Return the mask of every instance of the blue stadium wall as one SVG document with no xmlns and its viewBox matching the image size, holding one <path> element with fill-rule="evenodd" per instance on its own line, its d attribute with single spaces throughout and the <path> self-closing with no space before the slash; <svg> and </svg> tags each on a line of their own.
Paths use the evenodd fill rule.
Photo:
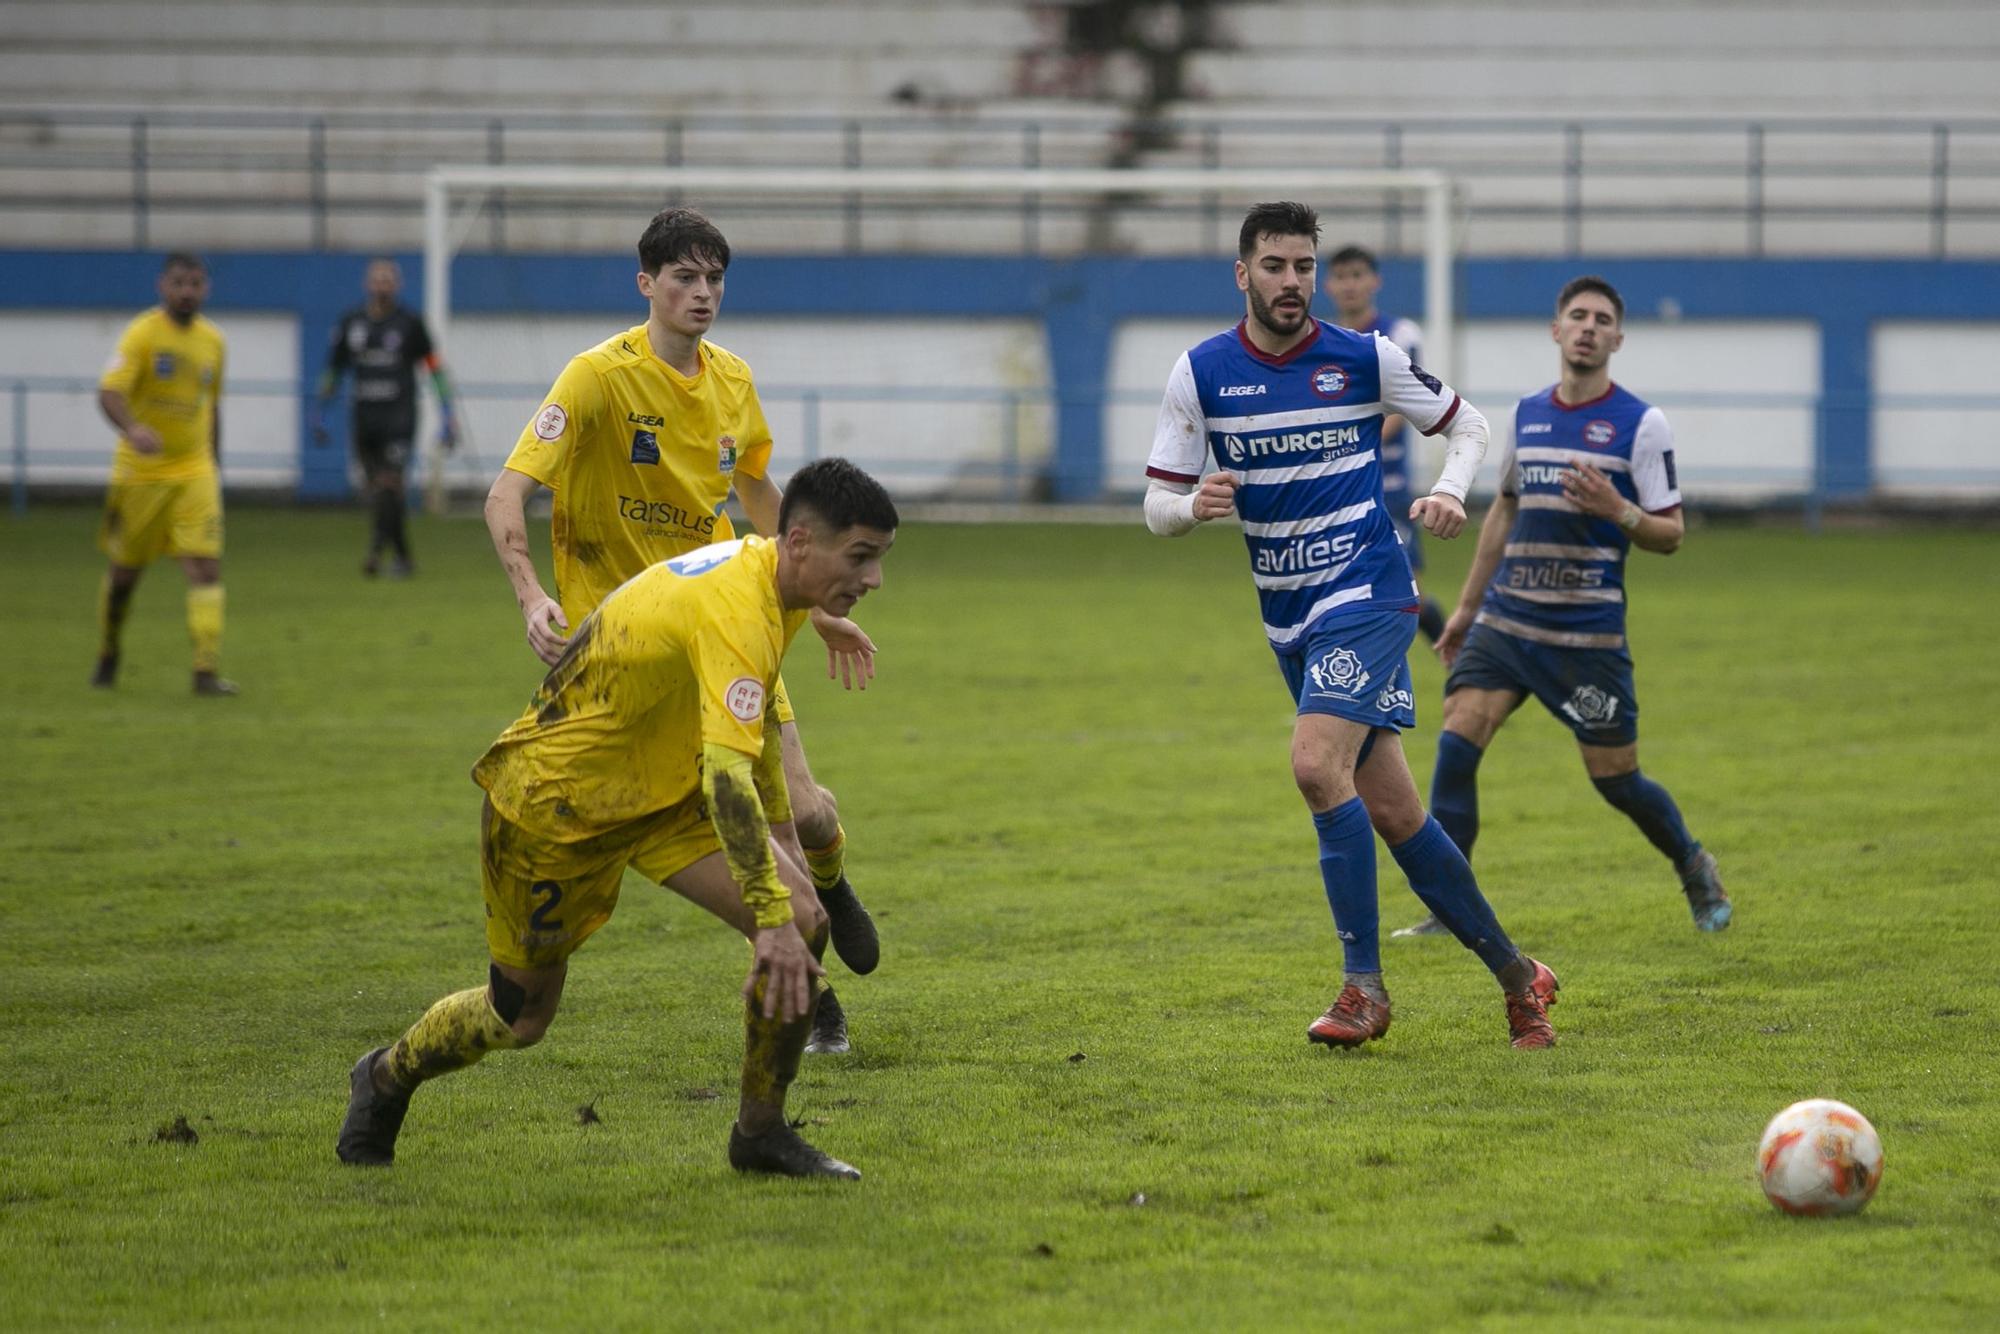
<svg viewBox="0 0 2000 1334">
<path fill-rule="evenodd" d="M 1215 316 L 1218 260 L 1205 258 L 761 255 L 731 273 L 729 308 L 735 314 L 794 316 L 1017 317 L 1044 320 L 1058 403 L 1054 494 L 1065 499 L 1093 499 L 1105 491 L 1102 405 L 1114 333 L 1125 319 Z M 1632 311 L 1645 313 L 1671 302 L 1685 319 L 1806 319 L 1820 330 L 1822 495 L 1831 498 L 1862 496 L 1872 488 L 1870 327 L 1881 321 L 1991 320 L 2000 309 L 2000 264 L 1989 262 L 1829 259 L 1592 258 L 1468 259 L 1459 268 L 1461 319 L 1545 319 L 1560 284 L 1583 270 L 1612 272 Z M 622 256 L 461 255 L 454 270 L 454 310 L 470 314 L 588 314 L 602 311 L 612 325 L 635 317 L 631 260 Z M 355 297 L 356 256 L 332 253 L 234 252 L 207 256 L 229 308 L 290 313 L 300 322 L 299 384 L 311 385 L 322 367 L 323 343 L 309 331 L 327 329 Z M 136 310 L 149 302 L 161 257 L 157 253 L 0 251 L 0 309 Z M 333 499 L 348 494 L 346 462 L 338 450 L 302 450 L 299 493 L 305 499 Z M 1416 261 L 1388 261 L 1383 276 L 1394 291 L 1421 293 L 1421 271 Z M 419 256 L 404 256 L 412 305 L 422 302 Z"/>
</svg>

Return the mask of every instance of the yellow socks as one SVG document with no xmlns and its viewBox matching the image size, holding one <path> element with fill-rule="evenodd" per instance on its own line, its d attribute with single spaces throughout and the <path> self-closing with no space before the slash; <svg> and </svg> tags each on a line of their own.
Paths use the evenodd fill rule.
<svg viewBox="0 0 2000 1334">
<path fill-rule="evenodd" d="M 222 639 L 224 612 L 224 590 L 218 583 L 189 587 L 186 599 L 187 624 L 193 647 L 193 666 L 195 671 L 212 673 L 218 670 L 220 644 Z"/>
<path fill-rule="evenodd" d="M 411 1089 L 421 1082 L 473 1064 L 490 1050 L 515 1048 L 521 1043 L 492 1007 L 484 986 L 449 995 L 436 1003 L 393 1045 L 386 1058 L 389 1073 L 402 1088 Z"/>
<path fill-rule="evenodd" d="M 822 848 L 802 848 L 815 888 L 824 891 L 832 888 L 842 879 L 844 872 L 844 829 L 837 824 L 832 843 Z"/>
</svg>

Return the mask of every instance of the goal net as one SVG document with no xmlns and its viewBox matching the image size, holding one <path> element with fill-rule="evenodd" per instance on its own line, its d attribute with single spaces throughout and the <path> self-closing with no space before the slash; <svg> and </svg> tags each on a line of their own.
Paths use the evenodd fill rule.
<svg viewBox="0 0 2000 1334">
<path fill-rule="evenodd" d="M 695 203 L 727 223 L 727 207 L 763 202 L 863 214 L 872 204 L 903 209 L 1022 211 L 1043 206 L 1102 207 L 1126 218 L 1143 218 L 1148 209 L 1203 207 L 1231 223 L 1257 201 L 1293 197 L 1325 211 L 1361 201 L 1416 208 L 1422 237 L 1424 358 L 1427 368 L 1449 380 L 1457 346 L 1454 295 L 1457 193 L 1449 176 L 1426 170 L 1068 169 L 807 169 L 497 165 L 440 165 L 427 172 L 424 194 L 424 314 L 434 339 L 452 355 L 454 262 L 489 199 L 503 191 L 509 207 L 587 197 Z M 1102 491 L 1113 440 L 1144 450 L 1169 360 L 1148 381 L 1150 404 L 1123 402 L 1107 374 L 1105 402 L 1081 413 L 1053 410 L 1054 391 L 1045 385 L 1025 415 L 1018 395 L 971 389 L 959 405 L 939 386 L 901 389 L 901 400 L 854 411 L 878 438 L 906 438 L 893 424 L 927 413 L 932 444 L 964 441 L 969 414 L 992 417 L 999 402 L 1004 467 L 1019 465 L 1021 421 L 1057 462 L 1057 499 L 1092 499 Z M 781 452 L 816 452 L 823 435 L 838 444 L 844 432 L 824 425 L 832 404 L 858 399 L 853 383 L 810 384 L 813 367 L 772 366 L 753 356 Z M 449 480 L 442 451 L 426 437 L 426 498 L 433 509 L 441 508 L 448 493 L 496 467 L 533 405 L 491 402 L 487 424 L 474 433 L 478 452 L 462 459 Z M 539 394 L 565 358 L 614 330 L 616 321 L 593 320 L 602 330 L 567 347 L 531 393 Z M 454 357 L 461 377 L 475 390 L 491 390 L 465 361 Z M 891 479 L 897 463 L 864 458 L 856 459 Z M 864 247 L 862 254 L 900 253 L 892 243 Z M 800 306 L 827 321 L 823 302 L 805 301 Z M 1138 474 L 1123 458 L 1115 460 L 1115 475 Z M 796 426 L 804 441 L 788 441 L 782 420 Z M 964 498 L 964 494 L 931 487 L 933 498 Z M 1042 253 L 1056 259 L 1072 253 L 1049 245 Z M 547 313 L 522 311 L 522 321 L 542 321 Z M 788 402 L 773 412 L 773 385 Z M 478 420 L 477 400 L 460 419 Z M 631 320 L 642 318 L 635 293 Z M 949 318 L 948 301 L 932 313 Z"/>
</svg>

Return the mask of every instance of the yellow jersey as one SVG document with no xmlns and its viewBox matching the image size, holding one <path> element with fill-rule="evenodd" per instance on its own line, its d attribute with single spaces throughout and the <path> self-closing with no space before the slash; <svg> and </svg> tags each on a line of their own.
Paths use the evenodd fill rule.
<svg viewBox="0 0 2000 1334">
<path fill-rule="evenodd" d="M 621 583 L 661 560 L 735 537 L 723 508 L 736 473 L 762 478 L 768 467 L 772 441 L 748 363 L 710 342 L 700 343 L 701 371 L 691 379 L 653 354 L 643 323 L 572 359 L 504 465 L 554 490 L 552 540 L 558 600 L 573 627 Z"/>
<path fill-rule="evenodd" d="M 762 754 L 766 704 L 786 650 L 808 612 L 783 609 L 777 592 L 777 546 L 753 536 L 705 547 L 648 568 L 625 583 L 578 626 L 566 651 L 518 718 L 476 763 L 472 775 L 506 819 L 551 842 L 577 843 L 700 794 L 702 745 L 713 742 L 755 757 Z"/>
<path fill-rule="evenodd" d="M 126 328 L 99 381 L 99 389 L 117 392 L 125 399 L 135 419 L 158 433 L 163 449 L 156 455 L 139 454 L 122 434 L 117 442 L 112 481 L 177 481 L 198 478 L 213 472 L 215 413 L 223 383 L 225 340 L 217 325 L 197 314 L 184 328 L 158 307 L 137 316 Z"/>
</svg>

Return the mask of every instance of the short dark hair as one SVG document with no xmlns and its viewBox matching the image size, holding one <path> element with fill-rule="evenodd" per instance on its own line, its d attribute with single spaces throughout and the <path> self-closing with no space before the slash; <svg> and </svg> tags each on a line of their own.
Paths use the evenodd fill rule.
<svg viewBox="0 0 2000 1334">
<path fill-rule="evenodd" d="M 1329 270 L 1343 264 L 1358 263 L 1365 265 L 1371 273 L 1379 273 L 1379 265 L 1373 252 L 1359 244 L 1349 244 L 1333 252 L 1326 262 Z"/>
<path fill-rule="evenodd" d="M 161 268 L 162 275 L 177 268 L 188 268 L 204 274 L 208 273 L 206 265 L 201 256 L 189 251 L 174 251 L 166 255 Z"/>
<path fill-rule="evenodd" d="M 1315 210 L 1303 204 L 1290 201 L 1257 203 L 1245 216 L 1239 235 L 1239 259 L 1247 259 L 1255 252 L 1259 238 L 1266 235 L 1310 237 L 1316 248 L 1320 235 L 1320 226 Z"/>
<path fill-rule="evenodd" d="M 1618 322 L 1622 324 L 1625 307 L 1622 298 L 1615 288 L 1604 278 L 1594 275 L 1583 275 L 1572 279 L 1563 286 L 1557 300 L 1556 307 L 1558 316 L 1577 295 L 1588 292 L 1594 292 L 1607 298 L 1613 306 Z"/>
<path fill-rule="evenodd" d="M 690 257 L 708 259 L 726 270 L 731 258 L 730 247 L 720 230 L 703 214 L 693 208 L 677 207 L 661 211 L 652 218 L 637 244 L 638 256 L 643 272 L 655 276 L 667 265 Z"/>
<path fill-rule="evenodd" d="M 778 521 L 779 536 L 789 531 L 800 509 L 806 510 L 837 532 L 859 526 L 893 533 L 900 522 L 894 503 L 880 483 L 845 458 L 831 457 L 814 461 L 792 475 L 785 488 Z"/>
</svg>

